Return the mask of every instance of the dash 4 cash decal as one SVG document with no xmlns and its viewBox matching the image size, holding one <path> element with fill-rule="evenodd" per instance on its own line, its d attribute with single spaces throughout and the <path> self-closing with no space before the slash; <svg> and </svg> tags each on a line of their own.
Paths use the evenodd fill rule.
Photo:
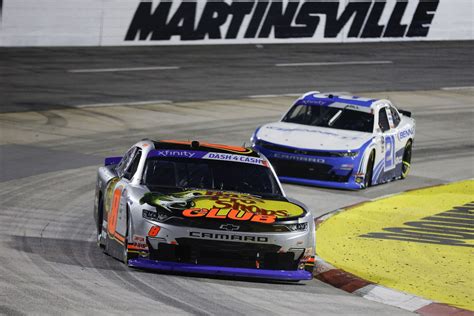
<svg viewBox="0 0 474 316">
<path fill-rule="evenodd" d="M 402 38 L 427 37 L 440 0 L 418 1 L 262 1 L 209 1 L 199 1 L 142 1 L 138 5 L 125 36 L 125 41 L 168 41 L 175 37 L 182 41 L 227 40 L 276 39 L 290 39 L 313 38 L 317 32 L 321 32 L 324 39 L 336 38 L 340 36 L 357 39 Z"/>
</svg>

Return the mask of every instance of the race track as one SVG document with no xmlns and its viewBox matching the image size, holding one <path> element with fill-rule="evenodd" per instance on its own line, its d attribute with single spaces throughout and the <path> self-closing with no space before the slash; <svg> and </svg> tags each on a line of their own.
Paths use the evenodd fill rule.
<svg viewBox="0 0 474 316">
<path fill-rule="evenodd" d="M 88 89 L 96 77 L 89 73 L 89 87 L 83 87 L 84 102 L 78 102 L 81 84 L 70 90 L 53 88 L 60 80 L 42 68 L 41 50 L 24 50 L 15 58 L 13 50 L 1 50 L 1 56 L 9 55 L 14 60 L 29 58 L 33 63 L 20 63 L 23 67 L 8 66 L 10 81 L 1 83 L 1 90 L 9 89 L 0 116 L 1 183 L 0 232 L 0 314 L 17 315 L 25 313 L 59 314 L 72 313 L 197 314 L 201 315 L 244 314 L 302 314 L 401 315 L 410 313 L 403 310 L 354 296 L 316 280 L 294 284 L 260 282 L 150 273 L 128 269 L 118 261 L 106 256 L 96 247 L 92 210 L 96 168 L 106 156 L 120 154 L 136 141 L 145 137 L 168 139 L 195 139 L 239 145 L 248 140 L 252 132 L 259 124 L 278 119 L 294 97 L 282 96 L 247 98 L 243 96 L 259 94 L 302 93 L 311 85 L 296 81 L 286 91 L 268 90 L 251 84 L 224 97 L 231 87 L 229 77 L 219 87 L 219 78 L 206 74 L 207 79 L 214 78 L 214 85 L 203 80 L 187 98 L 197 101 L 101 106 L 75 106 L 83 104 L 142 101 L 161 99 L 161 95 L 150 95 L 148 99 L 132 98 L 139 90 L 137 77 L 150 92 L 167 93 L 160 85 L 181 84 L 170 76 L 163 79 L 152 71 L 117 73 L 135 84 L 117 84 L 117 92 L 131 97 L 126 99 L 107 96 L 92 96 Z M 427 42 L 425 46 L 403 44 L 406 50 L 391 53 L 401 60 L 412 60 L 407 51 L 422 53 L 415 49 L 426 48 L 426 59 L 418 63 L 419 71 L 411 73 L 410 83 L 402 87 L 401 81 L 388 78 L 374 86 L 368 82 L 358 82 L 352 90 L 350 79 L 333 76 L 326 88 L 334 91 L 349 90 L 364 96 L 388 97 L 405 109 L 411 110 L 417 121 L 417 130 L 412 171 L 408 179 L 355 192 L 285 185 L 286 193 L 305 202 L 316 215 L 371 198 L 419 187 L 474 177 L 473 153 L 474 93 L 472 88 L 474 81 L 472 69 L 467 61 L 432 69 L 445 55 L 436 56 Z M 89 57 L 98 53 L 93 49 L 75 51 L 64 50 L 60 59 L 87 63 Z M 381 69 L 358 65 L 353 67 L 371 82 L 384 75 Z M 248 66 L 236 72 L 235 82 L 245 82 L 246 77 L 258 78 L 261 69 Z M 36 89 L 20 79 L 28 71 L 33 76 L 45 78 L 36 82 Z M 104 62 L 106 54 L 93 65 L 98 68 L 112 67 L 115 54 Z M 469 54 L 472 44 L 442 44 L 455 46 L 460 56 Z M 212 55 L 212 49 L 186 48 L 190 57 L 196 51 L 210 59 Z M 114 77 L 98 79 L 97 85 L 113 85 Z M 336 52 L 345 46 L 314 46 L 321 50 L 330 48 Z M 460 87 L 453 90 L 439 90 L 451 82 Z M 163 49 L 162 60 L 172 60 L 172 56 Z M 325 60 L 340 58 L 327 52 Z M 303 45 L 297 48 L 304 51 L 312 47 Z M 288 82 L 299 75 L 293 72 Z M 260 56 L 260 62 L 267 61 L 266 56 Z M 142 48 L 145 55 L 151 48 Z M 277 52 L 284 46 L 274 46 Z M 101 52 L 110 54 L 113 48 Z M 279 86 L 283 80 L 275 78 Z"/>
</svg>

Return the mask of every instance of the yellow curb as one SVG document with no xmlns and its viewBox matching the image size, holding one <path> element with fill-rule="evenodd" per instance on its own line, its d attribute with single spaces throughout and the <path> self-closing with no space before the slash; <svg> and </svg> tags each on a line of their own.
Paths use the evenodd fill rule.
<svg viewBox="0 0 474 316">
<path fill-rule="evenodd" d="M 319 225 L 317 232 L 317 254 L 330 264 L 364 279 L 381 285 L 417 295 L 431 300 L 474 311 L 474 180 L 467 180 L 450 184 L 411 191 L 354 206 L 336 214 Z"/>
</svg>

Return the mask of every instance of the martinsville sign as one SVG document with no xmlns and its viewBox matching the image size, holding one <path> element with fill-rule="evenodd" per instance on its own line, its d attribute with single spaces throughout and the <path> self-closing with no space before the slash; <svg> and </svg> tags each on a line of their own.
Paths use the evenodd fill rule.
<svg viewBox="0 0 474 316">
<path fill-rule="evenodd" d="M 187 1 L 75 0 L 4 0 L 0 23 L 0 46 L 96 46 L 151 45 L 214 44 L 270 43 L 364 42 L 375 41 L 452 40 L 462 40 L 473 39 L 473 0 L 416 0 L 398 1 L 394 0 L 378 1 L 343 0 L 327 1 L 297 1 L 293 0 L 279 1 L 207 1 L 203 0 Z"/>
</svg>

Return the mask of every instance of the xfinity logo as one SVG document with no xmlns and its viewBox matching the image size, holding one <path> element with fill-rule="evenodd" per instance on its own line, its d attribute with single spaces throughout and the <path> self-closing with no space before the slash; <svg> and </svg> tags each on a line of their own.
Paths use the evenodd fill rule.
<svg viewBox="0 0 474 316">
<path fill-rule="evenodd" d="M 236 231 L 240 229 L 240 226 L 235 225 L 231 224 L 224 224 L 219 227 L 219 228 L 223 230 L 232 231 Z"/>
<path fill-rule="evenodd" d="M 268 242 L 268 237 L 261 236 L 241 235 L 237 235 L 221 233 L 208 233 L 202 232 L 192 231 L 188 233 L 190 237 L 207 239 L 222 240 L 238 241 L 255 242 Z"/>
<path fill-rule="evenodd" d="M 158 152 L 157 150 L 157 155 L 161 157 L 175 157 L 192 158 L 195 154 L 194 152 L 182 150 L 159 150 Z"/>
<path fill-rule="evenodd" d="M 346 38 L 395 38 L 426 37 L 440 0 L 419 1 L 415 10 L 407 13 L 408 1 L 397 1 L 393 7 L 384 1 L 289 1 L 284 4 L 281 0 L 255 1 L 217 1 L 207 0 L 203 9 L 194 1 L 180 1 L 177 5 L 171 1 L 162 1 L 155 5 L 149 0 L 140 2 L 125 37 L 125 41 L 170 40 L 173 35 L 185 41 L 212 39 L 264 39 L 273 37 L 277 39 L 300 38 L 312 38 L 320 28 L 324 38 L 337 38 L 344 29 L 348 29 Z"/>
</svg>

